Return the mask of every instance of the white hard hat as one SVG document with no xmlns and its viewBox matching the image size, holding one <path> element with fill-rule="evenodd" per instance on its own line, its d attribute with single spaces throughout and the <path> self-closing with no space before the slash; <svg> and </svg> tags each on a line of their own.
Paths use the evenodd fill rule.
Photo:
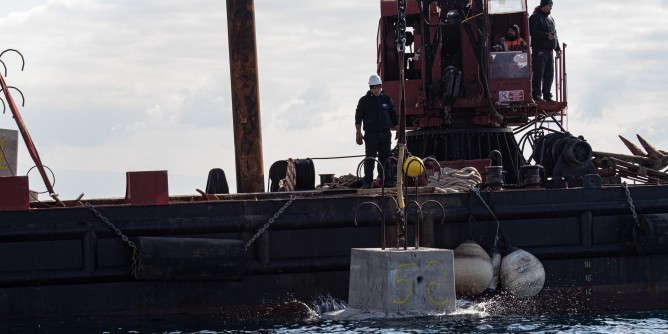
<svg viewBox="0 0 668 334">
<path fill-rule="evenodd" d="M 381 85 L 382 83 L 382 82 L 379 76 L 375 74 L 371 76 L 370 76 L 368 84 L 369 84 L 369 86 Z"/>
</svg>

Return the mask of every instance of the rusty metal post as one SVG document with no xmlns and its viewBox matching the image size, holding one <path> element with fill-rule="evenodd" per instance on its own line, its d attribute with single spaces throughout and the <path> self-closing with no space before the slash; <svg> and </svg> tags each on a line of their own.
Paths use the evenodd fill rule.
<svg viewBox="0 0 668 334">
<path fill-rule="evenodd" d="M 227 17 L 233 115 L 235 147 L 235 159 L 237 187 L 237 193 L 264 192 L 264 180 L 262 146 L 260 107 L 259 102 L 258 71 L 253 0 L 227 0 Z"/>
</svg>

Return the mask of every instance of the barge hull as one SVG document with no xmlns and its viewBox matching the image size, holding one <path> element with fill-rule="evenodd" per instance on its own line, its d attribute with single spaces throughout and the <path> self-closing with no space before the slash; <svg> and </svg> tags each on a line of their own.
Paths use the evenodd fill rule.
<svg viewBox="0 0 668 334">
<path fill-rule="evenodd" d="M 220 196 L 221 200 L 205 201 L 195 198 L 172 198 L 171 204 L 163 206 L 133 206 L 96 202 L 96 208 L 133 241 L 142 238 L 196 238 L 247 242 L 293 195 L 298 197 L 245 252 L 241 277 L 211 277 L 206 280 L 137 280 L 131 275 L 132 249 L 85 207 L 31 209 L 27 211 L 0 212 L 0 318 L 13 318 L 108 314 L 219 313 L 244 309 L 255 310 L 295 300 L 310 304 L 325 296 L 347 300 L 350 248 L 380 247 L 381 214 L 364 206 L 356 213 L 361 203 L 371 201 L 386 206 L 387 235 L 388 245 L 394 246 L 393 201 L 374 192 L 342 193 L 317 191 L 279 195 Z M 621 187 L 588 189 L 526 190 L 483 193 L 482 197 L 493 211 L 508 242 L 537 256 L 543 263 L 546 273 L 545 289 L 533 300 L 563 301 L 562 305 L 579 305 L 579 311 L 668 308 L 668 251 L 659 243 L 645 250 L 635 242 L 638 231 Z M 421 246 L 453 249 L 466 239 L 473 239 L 488 249 L 495 238 L 496 224 L 491 213 L 474 193 L 454 194 L 425 193 L 408 197 L 422 203 L 433 199 L 445 207 L 445 222 L 438 206 L 425 207 L 423 224 L 420 230 Z M 662 198 L 665 186 L 643 186 L 630 189 L 639 216 L 668 214 L 668 200 Z M 408 241 L 412 247 L 414 226 L 409 218 Z M 542 313 L 557 307 L 539 307 Z M 475 218 L 474 222 L 468 219 L 470 212 Z"/>
</svg>

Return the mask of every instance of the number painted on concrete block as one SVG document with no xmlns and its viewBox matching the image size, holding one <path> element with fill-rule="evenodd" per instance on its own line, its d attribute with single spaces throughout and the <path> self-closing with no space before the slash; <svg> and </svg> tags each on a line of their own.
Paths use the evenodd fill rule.
<svg viewBox="0 0 668 334">
<path fill-rule="evenodd" d="M 434 260 L 428 262 L 428 268 L 437 267 L 441 267 L 442 269 L 438 276 L 439 280 L 430 280 L 426 290 L 429 301 L 433 304 L 440 307 L 445 306 L 448 302 L 448 298 L 441 300 L 436 299 L 432 291 L 445 286 L 447 277 L 447 268 L 443 262 Z M 395 273 L 395 282 L 397 285 L 401 284 L 405 284 L 407 290 L 401 299 L 394 299 L 393 304 L 398 305 L 402 305 L 409 301 L 413 294 L 413 290 L 412 285 L 408 277 L 402 276 L 401 271 L 411 267 L 416 267 L 417 263 L 402 263 L 397 266 L 397 269 L 392 271 Z"/>
<path fill-rule="evenodd" d="M 443 269 L 442 276 L 442 280 L 436 281 L 431 280 L 428 286 L 427 291 L 430 302 L 437 306 L 445 306 L 448 301 L 448 297 L 440 301 L 435 299 L 432 295 L 431 290 L 432 286 L 441 287 L 445 285 L 447 276 L 445 263 L 435 260 L 433 260 L 428 263 L 428 267 L 432 267 L 432 265 L 440 265 Z"/>
<path fill-rule="evenodd" d="M 413 267 L 418 265 L 415 263 L 403 263 L 399 264 L 395 272 L 396 274 L 395 278 L 395 282 L 398 284 L 404 283 L 407 287 L 407 291 L 403 299 L 400 300 L 394 299 L 393 302 L 396 305 L 401 305 L 406 303 L 412 295 L 413 291 L 412 290 L 412 286 L 408 278 L 400 276 L 400 271 L 407 267 Z"/>
</svg>

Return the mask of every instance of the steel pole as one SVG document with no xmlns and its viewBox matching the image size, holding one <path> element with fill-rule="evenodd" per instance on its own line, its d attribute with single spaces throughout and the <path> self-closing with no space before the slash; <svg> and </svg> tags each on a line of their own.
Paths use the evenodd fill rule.
<svg viewBox="0 0 668 334">
<path fill-rule="evenodd" d="M 237 187 L 237 193 L 264 192 L 264 181 L 260 109 L 258 81 L 258 71 L 253 0 L 227 0 L 227 18 L 231 85 L 234 129 L 235 159 Z"/>
</svg>

